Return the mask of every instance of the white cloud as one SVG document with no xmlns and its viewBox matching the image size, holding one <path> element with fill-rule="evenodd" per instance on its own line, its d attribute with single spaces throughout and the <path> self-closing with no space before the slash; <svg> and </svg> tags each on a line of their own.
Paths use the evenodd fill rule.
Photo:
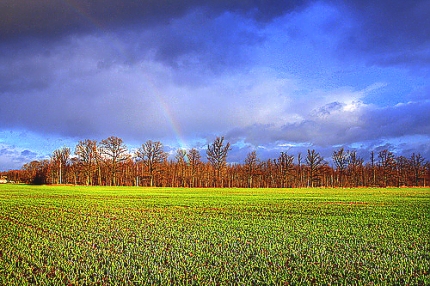
<svg viewBox="0 0 430 286">
<path fill-rule="evenodd" d="M 4 144 L 0 144 L 0 171 L 4 170 L 15 169 L 20 169 L 24 164 L 29 162 L 33 160 L 37 160 L 42 159 L 36 155 L 38 154 L 29 150 L 17 147 Z"/>
</svg>

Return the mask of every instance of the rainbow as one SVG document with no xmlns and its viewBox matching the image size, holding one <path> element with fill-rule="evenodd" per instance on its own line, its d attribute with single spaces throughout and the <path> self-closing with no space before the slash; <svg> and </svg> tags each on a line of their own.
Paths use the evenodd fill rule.
<svg viewBox="0 0 430 286">
<path fill-rule="evenodd" d="M 172 111 L 170 106 L 165 98 L 157 87 L 152 78 L 145 73 L 144 76 L 146 82 L 150 87 L 157 100 L 165 118 L 169 125 L 176 138 L 176 142 L 179 148 L 184 149 L 188 149 L 189 147 L 182 135 L 182 131 L 179 122 L 176 118 L 173 111 Z"/>
<path fill-rule="evenodd" d="M 174 113 L 162 93 L 151 78 L 149 74 L 145 73 L 143 77 L 147 84 L 152 90 L 152 93 L 155 97 L 158 102 L 162 112 L 171 130 L 175 136 L 178 147 L 184 149 L 188 149 L 189 147 L 182 135 L 181 127 L 178 120 L 176 120 Z M 104 33 L 107 37 L 112 37 L 101 22 L 96 19 L 89 14 L 87 10 L 82 7 L 74 0 L 62 0 L 63 3 L 72 9 L 75 13 L 88 20 L 95 28 Z M 127 53 L 125 48 L 112 38 L 110 42 L 115 50 L 126 59 L 130 60 L 131 58 Z M 118 43 L 114 46 L 113 43 Z"/>
</svg>

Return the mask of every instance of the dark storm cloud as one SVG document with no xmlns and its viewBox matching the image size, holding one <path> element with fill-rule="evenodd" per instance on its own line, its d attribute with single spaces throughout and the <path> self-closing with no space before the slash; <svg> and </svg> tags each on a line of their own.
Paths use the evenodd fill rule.
<svg viewBox="0 0 430 286">
<path fill-rule="evenodd" d="M 380 108 L 372 112 L 367 113 L 363 119 L 366 120 L 366 124 L 364 128 L 362 136 L 366 136 L 369 138 L 378 138 L 383 137 L 387 138 L 394 137 L 399 137 L 409 135 L 426 135 L 430 134 L 430 101 L 426 101 L 422 102 L 413 102 L 404 104 L 400 104 L 392 107 Z"/>
<path fill-rule="evenodd" d="M 348 53 L 348 51 L 357 51 L 359 54 L 364 52 L 370 58 L 369 62 L 384 65 L 397 65 L 420 66 L 427 69 L 430 62 L 430 16 L 430 1 L 426 0 L 414 0 L 410 1 L 390 0 L 375 1 L 371 0 L 348 0 L 344 1 L 333 1 L 340 7 L 347 8 L 342 10 L 355 21 L 348 34 L 344 35 L 342 47 L 339 47 L 343 50 L 342 54 Z M 359 55 L 354 52 L 354 56 Z"/>
<path fill-rule="evenodd" d="M 0 38 L 3 42 L 28 36 L 32 38 L 57 38 L 71 33 L 96 31 L 100 29 L 115 30 L 144 29 L 150 27 L 169 25 L 172 19 L 178 19 L 191 12 L 199 10 L 208 21 L 228 11 L 261 22 L 267 22 L 286 13 L 304 8 L 314 1 L 309 0 L 285 1 L 244 1 L 223 1 L 219 0 L 205 1 L 190 0 L 186 1 L 166 0 L 151 1 L 117 0 L 45 0 L 41 1 L 25 0 L 5 0 L 0 2 Z M 350 29 L 342 36 L 341 53 L 352 51 L 366 52 L 374 63 L 385 65 L 412 63 L 422 66 L 429 63 L 430 57 L 428 50 L 430 43 L 430 2 L 426 0 L 403 1 L 395 0 L 374 1 L 370 0 L 326 0 L 330 5 L 334 5 L 344 14 L 345 20 L 352 20 Z M 195 49 L 202 41 L 181 43 L 184 37 L 166 34 L 170 36 L 161 40 L 167 44 L 160 48 L 159 54 L 177 53 L 182 49 Z"/>
<path fill-rule="evenodd" d="M 244 47 L 261 42 L 263 38 L 257 34 L 258 29 L 254 29 L 256 25 L 267 22 L 274 18 L 306 6 L 307 1 L 298 0 L 294 1 L 181 1 L 161 0 L 157 1 L 111 0 L 53 0 L 35 1 L 25 0 L 19 1 L 7 0 L 0 2 L 0 42 L 0 54 L 17 57 L 22 53 L 48 53 L 56 46 L 63 46 L 69 37 L 81 37 L 87 35 L 98 37 L 106 35 L 116 38 L 123 43 L 117 59 L 107 59 L 100 61 L 102 67 L 113 62 L 128 64 L 138 63 L 149 56 L 173 67 L 187 67 L 191 65 L 215 71 L 245 63 L 252 55 L 246 53 Z M 35 81 L 32 77 L 24 82 L 9 81 L 3 85 L 3 89 L 18 87 L 36 87 L 44 84 L 43 80 Z"/>
<path fill-rule="evenodd" d="M 31 0 L 5 0 L 0 2 L 0 39 L 14 38 L 21 36 L 46 36 L 53 37 L 72 32 L 77 32 L 94 29 L 99 25 L 105 28 L 109 28 L 121 26 L 166 24 L 170 19 L 180 17 L 193 9 L 202 9 L 208 11 L 208 17 L 227 11 L 243 14 L 254 18 L 259 21 L 267 21 L 288 11 L 301 6 L 307 1 L 298 0 L 294 1 L 262 1 L 258 0 L 250 1 L 243 0 L 237 1 L 220 0 L 206 1 L 190 0 L 186 1 L 168 0 L 147 0 L 143 1 L 125 0 L 52 0 L 35 1 Z"/>
<path fill-rule="evenodd" d="M 2 49 L 4 53 L 9 55 L 3 57 L 0 55 L 0 97 L 2 93 L 19 93 L 31 90 L 42 90 L 48 87 L 54 71 L 40 62 L 44 57 L 38 52 L 32 53 L 32 51 L 26 50 L 23 52 L 7 52 L 6 49 L 0 47 L 0 52 L 1 54 Z"/>
<path fill-rule="evenodd" d="M 7 46 L 8 50 L 29 46 L 34 47 L 34 42 L 27 42 L 22 39 L 39 39 L 43 42 L 47 39 L 56 39 L 76 33 L 89 33 L 102 31 L 115 31 L 122 35 L 134 31 L 129 34 L 137 49 L 128 48 L 131 59 L 137 57 L 150 48 L 154 49 L 157 58 L 175 65 L 179 56 L 190 53 L 202 53 L 200 58 L 210 56 L 216 61 L 225 61 L 226 65 L 239 56 L 234 51 L 245 42 L 252 43 L 259 40 L 256 34 L 244 31 L 239 35 L 233 32 L 237 27 L 237 21 L 226 22 L 224 26 L 205 26 L 205 22 L 210 22 L 227 11 L 258 23 L 265 23 L 293 11 L 299 11 L 315 2 L 310 0 L 284 1 L 222 1 L 218 0 L 208 1 L 191 0 L 187 1 L 165 0 L 154 1 L 112 0 L 45 0 L 41 1 L 23 0 L 6 0 L 0 2 L 0 39 L 3 43 L 14 42 L 19 46 Z M 344 16 L 331 26 L 327 23 L 325 29 L 337 29 L 341 21 L 350 21 L 344 24 L 350 26 L 341 36 L 338 54 L 355 57 L 364 51 L 368 62 L 383 65 L 407 64 L 426 68 L 430 62 L 430 55 L 428 51 L 430 44 L 430 2 L 425 0 L 407 1 L 327 0 L 328 5 L 334 5 Z M 180 22 L 178 26 L 171 28 L 175 19 L 181 19 L 191 13 L 199 14 L 195 11 L 199 11 L 201 22 Z M 149 37 L 141 36 L 139 31 L 153 29 L 155 33 L 149 33 Z M 223 32 L 227 32 L 227 39 L 218 36 Z"/>
<path fill-rule="evenodd" d="M 227 67 L 232 68 L 246 62 L 252 55 L 246 52 L 246 48 L 263 42 L 264 38 L 259 35 L 254 22 L 232 13 L 223 14 L 213 18 L 209 19 L 207 14 L 199 12 L 191 12 L 180 19 L 173 20 L 166 26 L 157 27 L 142 33 L 137 32 L 129 37 L 140 44 L 138 50 L 141 54 L 152 50 L 155 60 L 165 63 L 176 68 L 191 66 L 207 69 L 215 70 L 219 67 Z"/>
<path fill-rule="evenodd" d="M 45 0 L 41 1 L 25 0 L 16 1 L 14 0 L 7 0 L 0 3 L 0 38 L 6 39 L 22 36 L 47 37 L 56 37 L 73 32 L 80 32 L 99 28 L 97 25 L 108 27 L 119 25 L 131 24 L 138 21 L 144 23 L 149 23 L 155 19 L 163 21 L 163 20 L 180 15 L 189 8 L 180 1 L 110 1 L 98 0 L 94 1 L 80 0 Z M 159 17 L 163 16 L 167 17 L 160 19 Z"/>
</svg>

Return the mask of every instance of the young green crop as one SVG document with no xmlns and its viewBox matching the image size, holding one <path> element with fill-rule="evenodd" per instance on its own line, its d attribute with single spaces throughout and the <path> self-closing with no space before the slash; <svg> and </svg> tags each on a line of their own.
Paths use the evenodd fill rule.
<svg viewBox="0 0 430 286">
<path fill-rule="evenodd" d="M 425 285 L 430 283 L 430 189 L 193 189 L 125 188 L 1 185 L 0 193 L 0 285 L 47 284 L 51 285 L 172 284 L 393 284 Z"/>
</svg>

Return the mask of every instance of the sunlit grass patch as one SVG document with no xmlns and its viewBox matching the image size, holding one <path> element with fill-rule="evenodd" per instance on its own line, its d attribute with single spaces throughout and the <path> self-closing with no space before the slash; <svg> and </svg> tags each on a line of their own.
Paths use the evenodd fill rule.
<svg viewBox="0 0 430 286">
<path fill-rule="evenodd" d="M 0 284 L 123 284 L 127 283 L 146 284 L 314 284 L 430 284 L 430 189 L 187 189 L 159 188 L 118 188 L 63 186 L 29 186 L 3 185 L 0 189 Z"/>
</svg>

